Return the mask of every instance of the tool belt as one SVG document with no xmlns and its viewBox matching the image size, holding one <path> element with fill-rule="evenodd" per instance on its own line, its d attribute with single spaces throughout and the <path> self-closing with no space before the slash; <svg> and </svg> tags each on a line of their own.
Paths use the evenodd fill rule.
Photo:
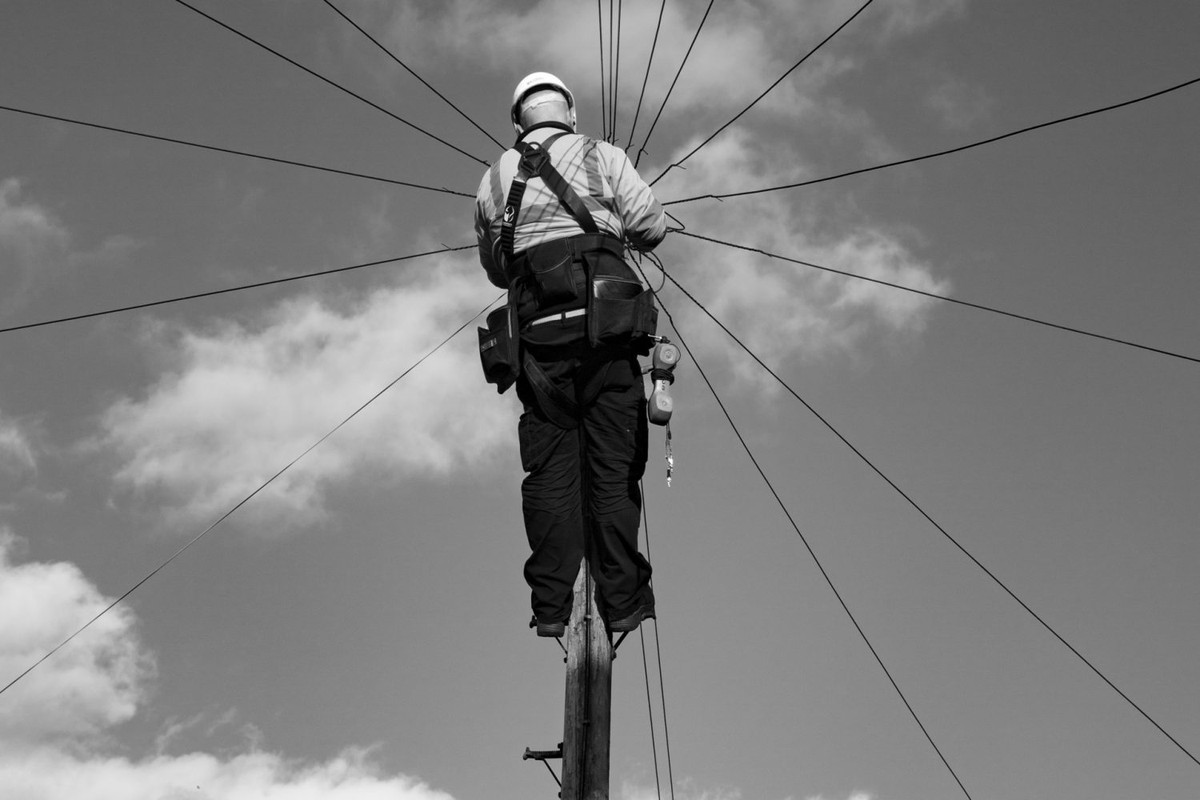
<svg viewBox="0 0 1200 800">
<path fill-rule="evenodd" d="M 586 302 L 587 334 L 589 343 L 594 347 L 629 347 L 642 356 L 649 352 L 656 329 L 658 313 L 652 292 L 644 288 L 632 269 L 619 257 L 614 258 L 603 252 L 597 255 L 585 255 L 588 294 Z"/>
<path fill-rule="evenodd" d="M 496 385 L 498 393 L 504 393 L 514 384 L 520 374 L 520 351 L 516 305 L 512 303 L 510 290 L 510 302 L 490 312 L 486 319 L 486 327 L 478 328 L 479 353 L 485 378 L 488 383 Z"/>
<path fill-rule="evenodd" d="M 658 319 L 653 293 L 644 288 L 634 272 L 621 257 L 621 243 L 614 237 L 597 234 L 586 234 L 537 245 L 511 262 L 508 303 L 488 314 L 486 327 L 478 328 L 480 356 L 485 376 L 503 394 L 522 373 L 520 334 L 547 322 L 585 317 L 585 334 L 590 347 L 633 351 L 644 356 L 650 350 Z"/>
</svg>

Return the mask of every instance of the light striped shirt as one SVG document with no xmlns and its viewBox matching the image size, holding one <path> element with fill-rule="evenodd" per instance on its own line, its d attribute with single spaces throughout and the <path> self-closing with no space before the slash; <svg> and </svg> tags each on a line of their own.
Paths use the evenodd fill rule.
<svg viewBox="0 0 1200 800">
<path fill-rule="evenodd" d="M 558 138 L 549 149 L 552 164 L 579 196 L 593 218 L 600 232 L 628 241 L 636 248 L 646 250 L 655 247 L 665 236 L 665 213 L 622 149 L 582 135 L 569 133 Z M 490 280 L 495 286 L 508 287 L 498 256 L 503 211 L 511 185 L 517 173 L 520 153 L 510 148 L 483 176 L 476 198 L 475 223 L 480 261 Z M 583 233 L 583 229 L 554 193 L 536 174 L 529 179 L 514 229 L 514 254 L 538 244 Z M 524 140 L 541 143 L 561 130 L 551 127 L 533 130 Z"/>
</svg>

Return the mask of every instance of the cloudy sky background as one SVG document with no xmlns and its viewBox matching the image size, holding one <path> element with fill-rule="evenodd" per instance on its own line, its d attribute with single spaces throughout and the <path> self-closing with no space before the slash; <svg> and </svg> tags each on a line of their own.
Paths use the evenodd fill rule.
<svg viewBox="0 0 1200 800">
<path fill-rule="evenodd" d="M 554 797 L 551 776 L 519 755 L 561 741 L 561 653 L 528 632 L 514 402 L 482 383 L 469 327 L 70 644 L 0 696 L 0 795 L 27 798 L 399 798 Z M 788 509 L 939 747 L 974 798 L 1171 798 L 1197 795 L 1200 768 L 1041 627 L 669 283 L 660 296 L 692 354 L 677 371 L 673 486 L 666 488 L 662 431 L 653 431 L 646 489 L 676 798 L 928 800 L 963 796 L 863 644 L 704 385 L 702 366 Z M 320 1 L 196 2 L 197 7 L 471 154 L 458 153 L 177 4 L 6 1 L 0 60 L 0 328 L 469 244 L 471 199 L 216 153 L 17 114 L 21 109 L 473 194 L 484 165 L 501 150 Z M 675 235 L 657 251 L 671 274 L 858 449 L 1193 754 L 1200 754 L 1198 472 L 1200 369 L 1195 362 L 1070 334 Z M 8 683 L 390 383 L 497 297 L 468 250 L 144 310 L 0 334 L 0 684 Z M 951 156 L 784 192 L 670 206 L 689 232 L 1200 358 L 1195 88 Z M 878 0 L 739 121 L 655 184 L 664 201 L 792 183 L 935 151 L 1146 94 L 1200 76 L 1194 45 L 1200 12 L 1194 3 Z M 535 68 L 556 72 L 576 90 L 583 130 L 602 132 L 597 6 L 583 2 L 338 2 L 342 9 L 503 143 L 511 86 Z M 861 2 L 716 2 L 640 162 L 653 180 L 738 112 L 861 6 Z M 614 674 L 613 795 L 627 800 L 656 796 L 639 639 L 623 644 Z M 631 154 L 641 146 L 708 3 L 667 3 Z M 624 4 L 616 139 L 627 146 L 660 4 Z M 668 779 L 656 674 L 650 676 L 663 793 Z"/>
</svg>

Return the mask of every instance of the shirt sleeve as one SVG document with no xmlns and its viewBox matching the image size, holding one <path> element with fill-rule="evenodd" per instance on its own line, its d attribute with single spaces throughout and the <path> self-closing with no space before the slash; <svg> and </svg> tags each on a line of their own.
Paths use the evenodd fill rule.
<svg viewBox="0 0 1200 800">
<path fill-rule="evenodd" d="M 493 167 L 484 175 L 477 193 L 474 220 L 474 227 L 477 240 L 479 260 L 491 284 L 501 288 L 507 288 L 508 284 L 502 268 L 496 261 L 492 229 L 492 220 L 495 215 L 491 194 L 492 172 Z"/>
<path fill-rule="evenodd" d="M 621 218 L 626 237 L 633 246 L 641 250 L 651 250 L 662 241 L 666 232 L 666 215 L 661 205 L 655 197 L 651 188 L 640 176 L 623 150 L 604 142 L 598 142 L 600 154 L 604 160 L 612 187 L 617 211 Z"/>
</svg>

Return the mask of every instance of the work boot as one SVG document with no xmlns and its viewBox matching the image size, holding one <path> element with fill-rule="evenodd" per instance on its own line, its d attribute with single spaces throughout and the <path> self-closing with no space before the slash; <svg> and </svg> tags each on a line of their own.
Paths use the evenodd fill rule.
<svg viewBox="0 0 1200 800">
<path fill-rule="evenodd" d="M 536 629 L 536 633 L 538 637 L 559 638 L 565 636 L 565 622 L 561 621 L 555 622 L 548 622 L 540 621 L 535 615 L 530 619 L 529 627 Z"/>
<path fill-rule="evenodd" d="M 632 632 L 637 629 L 640 624 L 644 619 L 655 618 L 655 612 L 653 606 L 644 605 L 637 608 L 634 612 L 623 618 L 609 621 L 608 627 L 611 632 L 620 633 Z"/>
</svg>

